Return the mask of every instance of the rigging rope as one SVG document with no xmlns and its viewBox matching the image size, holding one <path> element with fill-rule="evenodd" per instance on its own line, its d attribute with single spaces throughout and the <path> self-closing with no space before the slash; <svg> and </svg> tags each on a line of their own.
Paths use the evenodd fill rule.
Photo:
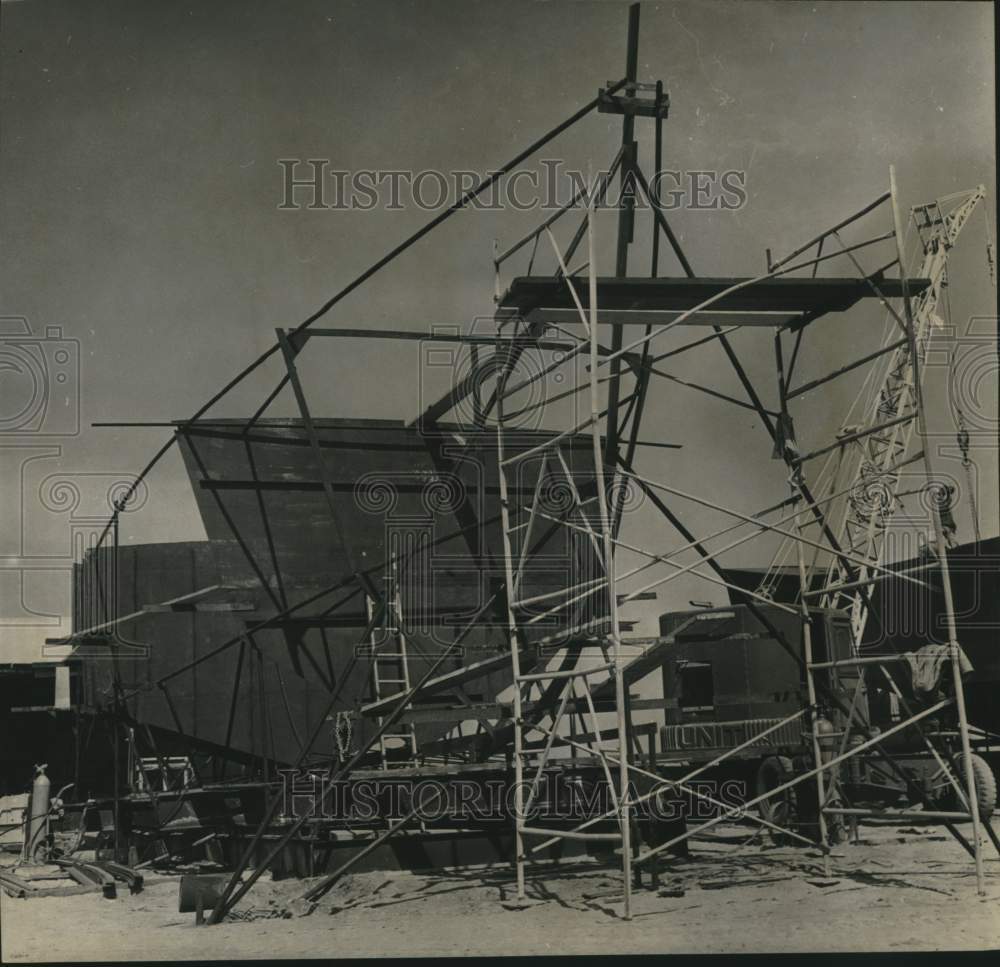
<svg viewBox="0 0 1000 967">
<path fill-rule="evenodd" d="M 986 257 L 989 276 L 991 283 L 995 288 L 997 283 L 996 275 L 995 252 L 990 231 L 989 218 L 985 204 L 982 209 L 984 218 L 984 224 L 986 243 Z"/>
<path fill-rule="evenodd" d="M 957 407 L 957 420 L 958 428 L 956 440 L 962 455 L 962 464 L 965 475 L 969 498 L 970 510 L 973 523 L 976 542 L 981 542 L 981 534 L 971 461 L 969 457 L 970 437 L 962 410 Z"/>
</svg>

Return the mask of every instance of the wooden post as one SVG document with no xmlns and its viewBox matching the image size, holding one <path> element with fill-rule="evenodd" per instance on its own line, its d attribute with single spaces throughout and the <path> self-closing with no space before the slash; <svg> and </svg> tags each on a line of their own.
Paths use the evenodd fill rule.
<svg viewBox="0 0 1000 967">
<path fill-rule="evenodd" d="M 979 814 L 961 670 L 961 650 L 958 642 L 946 543 L 939 521 L 932 521 L 944 595 L 946 625 L 965 776 L 972 826 L 972 833 L 978 893 L 985 896 L 984 876 Z M 889 170 L 891 205 L 903 296 L 904 315 L 910 348 L 914 387 L 914 400 L 917 412 L 917 428 L 921 439 L 926 480 L 929 485 L 934 477 L 930 458 L 920 370 L 919 347 L 917 342 L 909 294 L 903 245 L 903 228 L 900 215 L 894 165 Z"/>
<path fill-rule="evenodd" d="M 113 663 L 114 707 L 113 734 L 114 800 L 113 814 L 114 818 L 113 858 L 115 862 L 122 860 L 121 849 L 121 798 L 123 791 L 120 750 L 120 729 L 122 709 L 122 692 L 118 646 L 118 630 L 116 622 L 112 627 L 109 640 Z M 112 520 L 112 528 L 113 540 L 111 552 L 111 586 L 108 590 L 108 595 L 113 597 L 111 618 L 116 621 L 118 614 L 117 585 L 117 566 L 119 543 L 119 512 L 116 507 Z"/>
<path fill-rule="evenodd" d="M 796 539 L 797 560 L 800 583 L 801 640 L 805 665 L 812 752 L 816 767 L 822 766 L 821 750 L 816 723 L 817 717 L 816 692 L 812 666 L 813 659 L 811 627 L 811 621 L 806 593 L 809 588 L 809 577 L 805 562 L 803 542 Z M 787 407 L 787 384 L 781 342 L 781 334 L 779 329 L 774 336 L 775 356 L 780 406 L 781 428 L 778 438 L 778 445 L 784 449 L 795 442 L 794 437 L 786 438 L 786 434 L 791 434 L 791 423 Z M 826 797 L 823 771 L 816 771 L 816 780 L 820 845 L 823 852 L 824 876 L 830 877 L 829 841 L 824 812 Z M 801 493 L 798 488 L 802 473 L 798 466 L 792 476 L 792 494 Z M 795 516 L 796 531 L 801 535 L 802 527 L 801 516 Z"/>
<path fill-rule="evenodd" d="M 588 214 L 588 260 L 590 327 L 590 373 L 591 433 L 604 548 L 604 563 L 608 589 L 608 603 L 610 611 L 615 683 L 617 729 L 619 748 L 619 820 L 622 844 L 624 906 L 624 919 L 631 920 L 632 859 L 630 844 L 630 808 L 628 804 L 628 760 L 629 756 L 620 632 L 614 570 L 613 543 L 606 490 L 604 486 L 604 469 L 601 448 L 599 412 L 597 289 L 597 275 L 594 221 L 595 210 L 593 206 Z M 635 10 L 637 24 L 637 5 L 630 10 Z M 611 410 L 611 422 L 615 419 Z"/>
<path fill-rule="evenodd" d="M 648 200 L 652 206 L 658 206 L 660 202 L 660 179 L 662 163 L 662 138 L 663 120 L 660 113 L 663 95 L 663 85 L 662 80 L 656 80 L 655 103 L 656 112 L 654 138 L 654 169 L 653 176 L 656 189 Z M 655 278 L 658 274 L 659 241 L 660 229 L 658 221 L 654 217 L 653 224 L 651 267 L 651 277 Z"/>
<path fill-rule="evenodd" d="M 497 446 L 501 515 L 501 528 L 504 551 L 506 593 L 505 593 L 510 643 L 514 693 L 513 697 L 514 729 L 513 745 L 515 792 L 515 859 L 517 900 L 525 900 L 525 894 L 523 830 L 524 819 L 523 760 L 523 713 L 522 709 L 518 634 L 512 603 L 514 594 L 513 555 L 510 537 L 510 511 L 505 467 L 504 432 L 503 412 L 504 408 L 503 389 L 498 379 L 496 396 L 497 416 Z"/>
</svg>

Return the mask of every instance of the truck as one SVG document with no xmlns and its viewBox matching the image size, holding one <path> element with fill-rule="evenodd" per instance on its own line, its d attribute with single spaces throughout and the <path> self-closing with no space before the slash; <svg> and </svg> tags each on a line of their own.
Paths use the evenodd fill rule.
<svg viewBox="0 0 1000 967">
<path fill-rule="evenodd" d="M 748 802 L 814 770 L 813 729 L 824 762 L 876 736 L 950 695 L 950 667 L 931 693 L 914 693 L 907 679 L 908 661 L 893 653 L 884 664 L 850 665 L 815 670 L 816 704 L 810 707 L 806 677 L 802 616 L 779 605 L 738 605 L 665 613 L 660 618 L 660 635 L 666 645 L 660 665 L 664 704 L 657 759 L 660 770 L 668 778 L 714 762 L 707 776 L 741 780 Z M 906 728 L 846 759 L 837 769 L 832 791 L 827 771 L 827 808 L 845 811 L 827 817 L 832 839 L 841 839 L 852 810 L 925 811 L 932 820 L 936 814 L 957 812 L 963 807 L 943 765 L 947 763 L 960 781 L 963 774 L 953 703 L 919 722 L 923 734 L 934 741 L 934 752 L 915 727 Z M 811 778 L 759 803 L 760 814 L 768 821 L 816 839 L 819 831 L 817 784 Z M 819 664 L 854 659 L 850 615 L 846 611 L 810 609 L 812 661 Z M 972 754 L 980 816 L 988 818 L 996 805 L 996 779 L 985 758 Z M 845 729 L 852 706 L 855 726 Z"/>
</svg>

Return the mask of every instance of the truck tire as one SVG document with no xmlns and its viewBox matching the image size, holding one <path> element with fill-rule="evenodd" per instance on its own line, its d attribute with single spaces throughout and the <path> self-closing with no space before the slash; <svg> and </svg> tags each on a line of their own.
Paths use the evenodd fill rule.
<svg viewBox="0 0 1000 967">
<path fill-rule="evenodd" d="M 986 821 L 992 816 L 996 808 L 997 794 L 997 785 L 996 778 L 989 764 L 977 754 L 971 754 L 971 763 L 976 789 L 976 795 L 980 819 Z M 943 807 L 950 810 L 964 809 L 963 802 L 958 796 L 953 787 L 949 786 L 947 795 Z M 958 755 L 954 761 L 956 777 L 965 790 L 965 777 L 962 756 Z"/>
<path fill-rule="evenodd" d="M 971 754 L 971 764 L 975 782 L 979 816 L 981 820 L 986 821 L 991 817 L 996 807 L 997 795 L 997 785 L 996 778 L 989 764 L 979 755 Z"/>
</svg>

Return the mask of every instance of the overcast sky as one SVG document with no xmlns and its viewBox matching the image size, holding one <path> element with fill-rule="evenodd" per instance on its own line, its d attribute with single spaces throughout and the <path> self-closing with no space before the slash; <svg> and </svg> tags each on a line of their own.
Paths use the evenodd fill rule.
<svg viewBox="0 0 1000 967">
<path fill-rule="evenodd" d="M 100 517 L 107 487 L 145 463 L 167 431 L 91 429 L 93 421 L 185 418 L 273 341 L 275 326 L 293 326 L 430 216 L 411 205 L 400 211 L 281 211 L 281 158 L 323 158 L 335 169 L 491 170 L 592 98 L 598 86 L 623 75 L 626 6 L 609 2 L 107 2 L 3 2 L 0 158 L 0 315 L 24 318 L 53 353 L 60 338 L 80 362 L 80 430 L 65 437 L 65 399 L 56 401 L 50 434 L 4 434 L 2 485 L 24 508 L 0 522 L 0 616 L 9 626 L 33 612 L 67 614 L 70 521 L 52 486 L 65 476 L 84 494 L 77 516 Z M 671 99 L 664 160 L 672 170 L 745 170 L 748 202 L 739 212 L 678 211 L 671 218 L 698 275 L 737 276 L 762 272 L 765 247 L 784 252 L 886 190 L 889 164 L 896 164 L 904 207 L 983 182 L 994 237 L 993 12 L 987 3 L 805 3 L 700 1 L 642 4 L 639 79 L 663 79 Z M 336 308 L 326 324 L 427 330 L 432 323 L 463 325 L 492 309 L 491 241 L 511 242 L 538 220 L 537 212 L 461 213 Z M 664 384 L 651 396 L 644 435 L 683 443 L 682 451 L 646 451 L 643 469 L 684 489 L 714 487 L 719 500 L 752 511 L 785 496 L 784 477 L 759 422 L 749 413 Z M 324 341 L 303 365 L 318 414 L 410 418 L 421 404 L 418 347 Z M 150 478 L 148 500 L 123 526 L 124 542 L 195 539 L 204 536 L 179 456 L 173 452 Z M 995 297 L 985 271 L 984 216 L 979 213 L 954 254 L 951 318 L 962 331 L 971 316 L 993 314 Z M 608 165 L 620 138 L 620 118 L 594 113 L 542 153 L 584 171 Z M 803 377 L 851 358 L 840 331 L 877 331 L 882 315 L 869 305 L 863 314 L 823 322 L 802 355 Z M 673 371 L 729 392 L 740 392 L 717 346 L 708 346 Z M 767 333 L 746 331 L 733 339 L 755 379 L 773 400 L 772 344 Z M 997 534 L 995 451 L 977 447 L 983 532 Z M 276 370 L 268 367 L 214 413 L 246 416 L 273 386 Z M 955 437 L 941 373 L 931 373 L 932 426 L 946 446 Z M 659 551 L 678 542 L 644 511 L 629 525 Z M 0 379 L 4 418 L 21 406 L 19 375 L 4 369 Z M 712 593 L 692 584 L 648 606 L 648 616 Z M 984 443 L 995 431 L 995 367 L 981 398 Z M 648 273 L 648 216 L 640 216 L 632 265 Z M 848 380 L 829 396 L 827 436 L 856 386 Z M 650 123 L 639 121 L 642 160 L 651 168 Z M 769 554 L 749 547 L 734 562 L 766 564 Z M 888 210 L 866 223 L 870 235 L 890 228 Z M 707 530 L 719 517 L 692 511 L 691 525 Z M 608 252 L 614 224 L 604 215 L 598 227 Z M 959 509 L 960 537 L 972 539 L 967 507 Z M 22 586 L 17 568 L 26 558 L 33 569 Z M 664 257 L 662 274 L 681 273 Z M 688 330 L 663 348 L 704 331 Z M 829 272 L 853 274 L 847 262 Z M 292 412 L 283 398 L 274 413 Z"/>
</svg>

